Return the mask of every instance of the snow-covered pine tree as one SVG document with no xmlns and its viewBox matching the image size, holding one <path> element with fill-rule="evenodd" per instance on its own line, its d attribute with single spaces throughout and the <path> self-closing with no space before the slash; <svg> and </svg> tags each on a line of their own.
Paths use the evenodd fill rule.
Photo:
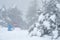
<svg viewBox="0 0 60 40">
<path fill-rule="evenodd" d="M 36 33 L 36 36 L 38 34 L 38 30 L 40 32 L 41 35 L 40 36 L 49 35 L 52 36 L 52 34 L 50 33 L 55 32 L 55 29 L 56 29 L 56 11 L 57 11 L 56 4 L 54 2 L 56 1 L 53 0 L 53 1 L 51 0 L 50 2 L 48 2 L 47 6 L 45 5 L 45 11 L 40 12 L 40 14 L 37 23 L 35 23 L 36 24 L 36 27 L 35 28 L 37 29 L 37 32 L 35 32 Z M 31 31 L 33 35 L 34 34 L 34 30 Z M 38 28 L 40 28 L 39 30 Z M 37 23 L 39 23 L 37 24 Z M 43 29 L 41 30 L 41 29 Z M 44 30 L 46 30 L 44 31 Z M 34 24 L 33 24 L 34 25 Z M 38 24 L 39 24 L 39 25 Z M 38 26 L 37 26 L 38 25 Z M 41 32 L 42 31 L 42 32 Z M 47 33 L 46 33 L 47 32 Z"/>
</svg>

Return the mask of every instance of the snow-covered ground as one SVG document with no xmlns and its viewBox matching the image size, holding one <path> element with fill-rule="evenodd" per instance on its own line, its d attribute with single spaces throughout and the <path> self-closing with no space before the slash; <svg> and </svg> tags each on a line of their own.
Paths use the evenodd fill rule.
<svg viewBox="0 0 60 40">
<path fill-rule="evenodd" d="M 15 30 L 11 31 L 7 31 L 7 28 L 4 28 L 0 27 L 0 40 L 51 40 L 51 37 L 47 36 L 42 37 L 32 36 L 34 37 L 29 36 L 28 31 L 26 30 L 22 30 L 19 28 L 15 28 Z"/>
<path fill-rule="evenodd" d="M 0 27 L 1 28 L 0 31 L 0 40 L 50 40 L 47 36 L 45 37 L 31 37 L 28 35 L 28 31 L 26 30 L 22 30 L 18 28 L 14 28 L 16 29 L 12 31 L 7 31 L 7 28 L 4 28 Z"/>
</svg>

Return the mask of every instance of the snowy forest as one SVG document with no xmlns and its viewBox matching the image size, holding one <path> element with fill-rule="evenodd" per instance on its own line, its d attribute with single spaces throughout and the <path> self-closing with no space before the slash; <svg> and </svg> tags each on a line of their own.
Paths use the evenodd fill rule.
<svg viewBox="0 0 60 40">
<path fill-rule="evenodd" d="M 27 12 L 25 13 L 21 10 L 19 9 L 17 5 L 13 5 L 13 7 L 6 8 L 6 7 L 4 4 L 0 9 L 0 36 L 1 38 L 0 39 L 2 40 L 6 39 L 4 40 L 60 40 L 60 13 L 59 15 L 60 11 L 60 0 L 33 0 L 29 3 L 29 7 L 27 8 Z M 14 35 L 12 37 L 9 35 Z M 5 35 L 9 34 L 8 35 L 8 36 Z"/>
</svg>

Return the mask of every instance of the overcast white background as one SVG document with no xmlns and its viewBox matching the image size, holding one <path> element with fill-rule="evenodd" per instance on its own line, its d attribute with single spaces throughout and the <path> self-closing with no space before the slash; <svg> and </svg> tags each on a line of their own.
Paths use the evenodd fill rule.
<svg viewBox="0 0 60 40">
<path fill-rule="evenodd" d="M 31 1 L 32 0 L 0 0 L 0 9 L 3 5 L 7 7 L 5 8 L 13 7 L 11 6 L 15 5 L 21 10 L 25 13 L 26 12 Z"/>
</svg>

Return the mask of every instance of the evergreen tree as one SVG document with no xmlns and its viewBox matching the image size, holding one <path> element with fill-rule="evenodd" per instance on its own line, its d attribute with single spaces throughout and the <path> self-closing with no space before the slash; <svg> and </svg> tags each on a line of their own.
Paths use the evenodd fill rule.
<svg viewBox="0 0 60 40">
<path fill-rule="evenodd" d="M 45 8 L 44 11 L 42 11 L 42 13 L 40 12 L 41 14 L 39 16 L 37 23 L 39 23 L 37 24 L 35 23 L 36 24 L 36 27 L 34 27 L 38 29 L 39 28 L 39 32 L 42 34 L 40 36 L 43 37 L 44 35 L 53 36 L 53 39 L 54 37 L 56 38 L 57 37 L 57 32 L 58 30 L 57 30 L 57 26 L 56 26 L 56 13 L 58 13 L 57 9 L 58 10 L 58 8 L 56 6 L 55 0 L 52 1 L 52 0 L 50 0 L 50 2 L 48 2 L 48 4 L 46 5 L 45 3 L 44 6 Z M 34 32 L 33 32 L 34 30 L 31 31 L 34 36 Z M 36 34 L 38 36 L 37 34 L 39 33 L 37 33 L 38 31 L 37 32 L 35 32 Z M 56 33 L 56 35 L 54 33 Z M 53 33 L 53 35 L 52 34 Z M 34 24 L 33 24 L 34 25 Z M 38 24 L 39 24 L 39 25 Z M 38 26 L 37 26 L 38 25 Z M 42 29 L 42 30 L 41 30 Z M 41 31 L 42 31 L 42 32 Z M 53 36 L 54 35 L 54 36 Z"/>
</svg>

